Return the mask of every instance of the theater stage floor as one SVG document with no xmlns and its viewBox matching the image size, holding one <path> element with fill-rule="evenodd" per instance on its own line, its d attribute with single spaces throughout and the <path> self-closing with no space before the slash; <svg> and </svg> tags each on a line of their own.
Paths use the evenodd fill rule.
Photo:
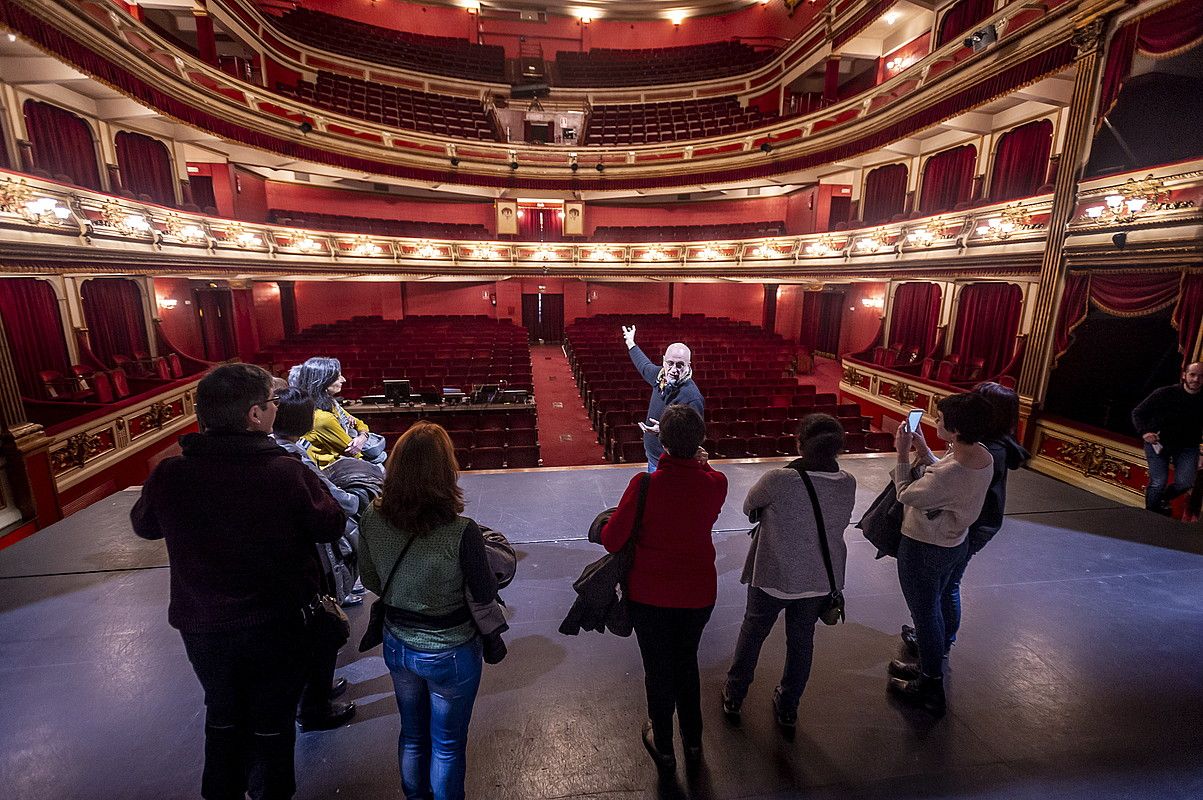
<svg viewBox="0 0 1203 800">
<path fill-rule="evenodd" d="M 974 563 L 965 580 L 966 616 L 949 672 L 950 713 L 939 722 L 893 703 L 885 693 L 885 664 L 897 652 L 897 631 L 906 616 L 891 558 L 874 562 L 869 544 L 849 531 L 848 624 L 817 631 L 816 659 L 794 742 L 785 740 L 772 725 L 769 697 L 782 662 L 781 627 L 767 646 L 739 729 L 722 721 L 717 698 L 744 608 L 738 577 L 747 541 L 739 503 L 764 464 L 722 464 L 731 481 L 730 497 L 716 530 L 721 596 L 702 643 L 706 767 L 662 783 L 641 745 L 642 674 L 634 640 L 591 634 L 566 638 L 555 631 L 571 600 L 571 581 L 599 550 L 582 539 L 590 518 L 615 501 L 632 472 L 630 467 L 465 475 L 470 515 L 511 535 L 522 556 L 517 581 L 503 594 L 513 611 L 507 661 L 486 669 L 469 745 L 469 797 L 485 799 L 778 798 L 1203 798 L 1203 668 L 1203 527 L 1174 523 L 1024 471 L 1013 475 L 1006 527 Z M 168 579 L 163 546 L 134 538 L 125 517 L 137 493 L 123 491 L 0 553 L 0 785 L 8 800 L 86 798 L 188 798 L 197 796 L 202 754 L 203 703 L 177 634 L 165 623 Z M 347 652 L 339 664 L 361 713 L 344 729 L 299 736 L 299 798 L 401 798 L 396 760 L 397 711 L 379 650 L 367 656 Z M 862 510 L 881 486 L 891 459 L 869 455 L 844 461 L 859 480 Z M 368 611 L 351 609 L 357 639 Z"/>
</svg>

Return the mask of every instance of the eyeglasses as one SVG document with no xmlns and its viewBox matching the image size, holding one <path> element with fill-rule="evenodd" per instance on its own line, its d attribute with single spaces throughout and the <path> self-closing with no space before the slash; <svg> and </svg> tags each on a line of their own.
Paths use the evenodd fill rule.
<svg viewBox="0 0 1203 800">
<path fill-rule="evenodd" d="M 671 368 L 675 367 L 682 369 L 688 366 L 688 362 L 683 361 L 664 360 L 664 366 Z"/>
<path fill-rule="evenodd" d="M 280 401 L 280 395 L 273 395 L 266 400 L 260 403 L 256 403 L 252 405 L 262 408 L 266 408 L 267 405 L 270 404 L 278 406 Z"/>
</svg>

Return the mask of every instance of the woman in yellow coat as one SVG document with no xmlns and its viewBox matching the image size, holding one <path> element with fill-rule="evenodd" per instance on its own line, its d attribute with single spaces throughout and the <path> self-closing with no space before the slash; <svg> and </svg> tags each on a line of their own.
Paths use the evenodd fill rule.
<svg viewBox="0 0 1203 800">
<path fill-rule="evenodd" d="M 313 399 L 315 405 L 314 428 L 301 439 L 307 445 L 309 455 L 319 467 L 324 469 L 342 456 L 360 458 L 378 464 L 383 463 L 387 455 L 382 437 L 371 433 L 366 424 L 343 409 L 336 399 L 345 382 L 338 358 L 315 357 L 307 360 L 290 377 L 290 384 L 302 390 Z"/>
</svg>

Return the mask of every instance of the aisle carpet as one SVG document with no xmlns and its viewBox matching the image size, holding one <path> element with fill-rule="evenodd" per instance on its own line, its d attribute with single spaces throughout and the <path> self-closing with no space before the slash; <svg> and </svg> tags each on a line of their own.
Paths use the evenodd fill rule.
<svg viewBox="0 0 1203 800">
<path fill-rule="evenodd" d="M 596 433 L 592 428 L 563 350 L 559 345 L 531 345 L 533 381 L 537 408 L 540 449 L 544 466 L 563 466 L 594 465 L 606 463 L 603 449 L 597 442 Z"/>
</svg>

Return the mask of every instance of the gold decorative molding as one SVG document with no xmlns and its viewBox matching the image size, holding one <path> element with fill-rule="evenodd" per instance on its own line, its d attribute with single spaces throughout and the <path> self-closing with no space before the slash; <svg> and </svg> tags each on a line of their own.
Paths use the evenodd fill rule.
<svg viewBox="0 0 1203 800">
<path fill-rule="evenodd" d="M 52 470 L 55 476 L 69 470 L 83 468 L 88 461 L 99 453 L 101 449 L 101 439 L 98 435 L 88 432 L 82 432 L 69 437 L 61 447 L 52 449 L 50 454 Z"/>
<path fill-rule="evenodd" d="M 896 400 L 903 406 L 912 406 L 918 397 L 918 393 L 912 389 L 913 388 L 905 382 L 899 381 L 890 386 L 889 395 Z"/>
<path fill-rule="evenodd" d="M 1127 478 L 1131 477 L 1131 468 L 1119 460 L 1108 455 L 1107 446 L 1098 443 L 1083 441 L 1061 443 L 1057 454 L 1066 459 L 1086 477 L 1098 476 L 1107 479 L 1119 477 Z"/>
</svg>

